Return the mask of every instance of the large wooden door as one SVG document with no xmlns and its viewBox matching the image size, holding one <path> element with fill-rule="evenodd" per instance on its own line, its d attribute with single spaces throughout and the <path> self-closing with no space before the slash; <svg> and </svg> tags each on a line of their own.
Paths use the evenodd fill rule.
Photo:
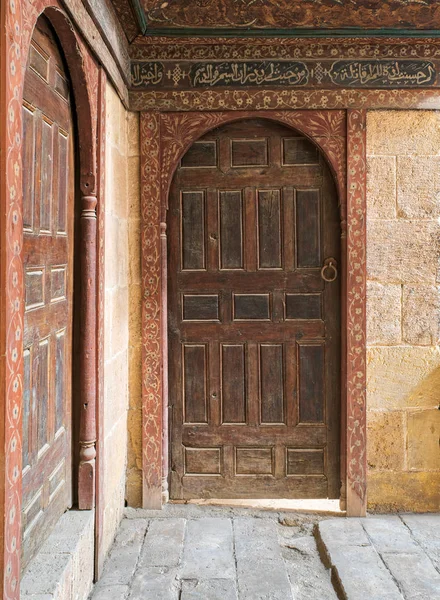
<svg viewBox="0 0 440 600">
<path fill-rule="evenodd" d="M 181 162 L 172 184 L 169 215 L 169 371 L 172 443 L 171 470 L 171 498 L 339 498 L 340 298 L 339 279 L 334 280 L 339 263 L 340 233 L 337 198 L 328 168 L 313 143 L 291 130 L 268 121 L 246 120 L 220 128 L 194 143 Z M 325 262 L 333 263 L 321 272 Z"/>
<path fill-rule="evenodd" d="M 23 205 L 25 300 L 23 414 L 23 504 L 22 524 L 23 544 L 23 567 L 29 562 L 62 514 L 71 504 L 72 491 L 71 478 L 72 467 L 71 438 L 71 395 L 73 256 L 73 202 L 74 188 L 72 120 L 68 79 L 56 41 L 49 24 L 44 18 L 40 18 L 32 38 L 24 88 L 23 119 Z"/>
</svg>

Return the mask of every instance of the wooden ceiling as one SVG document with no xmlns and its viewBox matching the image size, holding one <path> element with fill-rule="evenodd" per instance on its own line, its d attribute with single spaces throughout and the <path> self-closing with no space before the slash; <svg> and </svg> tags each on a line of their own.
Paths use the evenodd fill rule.
<svg viewBox="0 0 440 600">
<path fill-rule="evenodd" d="M 440 0 L 112 0 L 114 6 L 129 39 L 134 37 L 136 32 L 145 35 L 161 33 L 165 34 L 194 35 L 199 33 L 204 35 L 235 34 L 275 34 L 279 32 L 292 35 L 301 30 L 316 30 L 322 32 L 346 31 L 352 33 L 366 31 L 387 32 L 394 31 L 435 32 L 440 29 Z"/>
</svg>

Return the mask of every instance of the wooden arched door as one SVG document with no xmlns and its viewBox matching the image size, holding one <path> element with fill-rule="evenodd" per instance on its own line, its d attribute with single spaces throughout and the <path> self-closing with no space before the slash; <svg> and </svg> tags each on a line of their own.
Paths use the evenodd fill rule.
<svg viewBox="0 0 440 600">
<path fill-rule="evenodd" d="M 43 16 L 39 18 L 31 42 L 24 87 L 23 116 L 23 223 L 24 243 L 23 258 L 25 293 L 23 405 L 22 409 L 23 431 L 22 567 L 25 567 L 49 534 L 61 515 L 72 504 L 71 397 L 72 350 L 74 186 L 72 114 L 69 81 L 55 35 L 49 23 Z"/>
<path fill-rule="evenodd" d="M 340 229 L 337 197 L 329 169 L 314 144 L 287 127 L 265 120 L 245 120 L 221 127 L 194 143 L 179 165 L 171 188 L 168 226 L 169 254 L 169 395 L 171 427 L 171 498 L 338 498 L 340 493 L 339 450 L 340 381 L 340 278 L 336 277 L 340 261 Z"/>
</svg>

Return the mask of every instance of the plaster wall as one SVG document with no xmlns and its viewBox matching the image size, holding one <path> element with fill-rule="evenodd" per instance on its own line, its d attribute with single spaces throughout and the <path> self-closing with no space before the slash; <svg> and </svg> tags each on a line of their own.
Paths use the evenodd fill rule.
<svg viewBox="0 0 440 600">
<path fill-rule="evenodd" d="M 439 265 L 440 249 L 440 113 L 436 111 L 370 111 L 367 120 L 367 339 L 368 507 L 373 511 L 435 511 L 440 509 L 440 349 L 439 345 L 440 323 Z"/>
<path fill-rule="evenodd" d="M 128 320 L 129 308 L 128 285 L 128 203 L 127 198 L 128 176 L 127 158 L 128 148 L 127 131 L 128 117 L 125 109 L 112 86 L 107 83 L 106 90 L 106 175 L 105 198 L 105 298 L 104 321 L 104 501 L 103 549 L 106 553 L 111 544 L 122 517 L 124 507 L 127 446 L 128 370 Z"/>
</svg>

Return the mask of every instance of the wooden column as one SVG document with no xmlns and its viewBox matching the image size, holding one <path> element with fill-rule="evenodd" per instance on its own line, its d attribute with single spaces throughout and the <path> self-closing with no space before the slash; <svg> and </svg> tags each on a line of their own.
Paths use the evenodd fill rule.
<svg viewBox="0 0 440 600">
<path fill-rule="evenodd" d="M 84 195 L 81 199 L 80 234 L 80 309 L 81 313 L 79 348 L 80 380 L 79 386 L 80 394 L 80 424 L 78 486 L 78 504 L 80 510 L 93 509 L 95 502 L 95 468 L 96 446 L 96 252 L 97 217 L 96 213 L 97 199 L 95 195 Z"/>
<path fill-rule="evenodd" d="M 160 228 L 161 260 L 162 269 L 161 274 L 162 278 L 161 283 L 161 310 L 162 314 L 161 321 L 162 351 L 162 501 L 165 505 L 169 500 L 168 478 L 169 476 L 169 436 L 168 397 L 168 343 L 167 292 L 167 244 L 166 223 L 161 221 Z"/>
</svg>

